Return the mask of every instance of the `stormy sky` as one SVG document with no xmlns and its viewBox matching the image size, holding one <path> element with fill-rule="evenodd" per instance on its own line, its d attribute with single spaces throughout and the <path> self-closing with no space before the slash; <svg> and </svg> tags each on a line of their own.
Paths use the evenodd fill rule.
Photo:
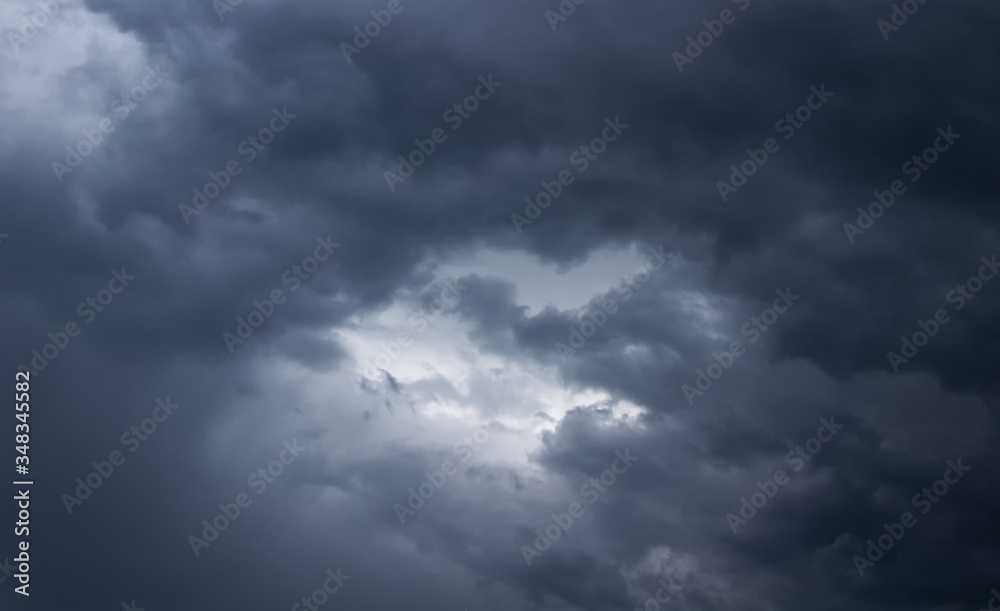
<svg viewBox="0 0 1000 611">
<path fill-rule="evenodd" d="M 30 412 L 5 408 L 9 481 L 30 478 L 30 534 L 15 534 L 20 487 L 3 483 L 0 589 L 3 609 L 164 610 L 393 609 L 475 611 L 968 610 L 1000 608 L 1000 467 L 1000 343 L 996 171 L 1000 7 L 986 0 L 582 0 L 299 0 L 5 0 L 0 6 L 0 370 L 13 394 L 18 370 L 29 376 Z M 17 592 L 18 541 L 30 541 L 30 597 Z M 15 442 L 19 423 L 31 426 L 27 454 Z"/>
</svg>

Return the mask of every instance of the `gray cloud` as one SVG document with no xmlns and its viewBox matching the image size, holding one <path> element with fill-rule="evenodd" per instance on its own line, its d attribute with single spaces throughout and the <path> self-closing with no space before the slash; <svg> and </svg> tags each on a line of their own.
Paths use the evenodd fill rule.
<svg viewBox="0 0 1000 611">
<path fill-rule="evenodd" d="M 997 322 L 997 286 L 989 282 L 959 310 L 947 296 L 998 250 L 990 136 L 996 129 L 995 6 L 978 0 L 924 4 L 886 41 L 876 22 L 890 18 L 892 4 L 755 0 L 680 74 L 672 57 L 733 2 L 584 2 L 553 31 L 544 14 L 561 3 L 411 0 L 350 63 L 339 46 L 389 3 L 303 5 L 244 1 L 220 19 L 210 2 L 68 4 L 18 52 L 0 57 L 0 102 L 7 120 L 0 146 L 3 369 L 10 377 L 50 343 L 59 351 L 31 381 L 32 600 L 1 588 L 11 607 L 110 609 L 133 599 L 146 608 L 290 608 L 339 566 L 351 578 L 327 605 L 349 608 L 610 610 L 638 608 L 669 577 L 684 587 L 664 608 L 980 608 L 996 585 Z M 186 541 L 293 437 L 311 445 L 199 558 Z M 530 568 L 519 550 L 625 447 L 642 457 Z M 974 468 L 862 577 L 851 560 L 958 457 Z M 182 406 L 70 516 L 60 500 L 166 395 Z M 724 519 L 832 415 L 845 427 L 736 535 Z M 52 171 L 136 83 L 148 66 L 168 74 L 62 182 Z M 461 464 L 410 522 L 401 525 L 392 507 L 450 456 Z M 781 148 L 725 203 L 715 184 L 771 136 Z M 449 136 L 410 178 L 389 191 L 383 174 L 439 127 Z M 952 318 L 897 374 L 886 357 L 942 307 Z M 681 389 L 735 340 L 747 349 L 691 407 Z M 222 338 L 277 288 L 288 296 L 233 355 Z M 843 230 L 896 179 L 908 190 L 852 244 Z M 576 179 L 518 234 L 510 217 L 567 169 Z M 786 141 L 774 125 L 822 84 L 835 95 Z M 962 137 L 914 182 L 902 166 L 950 125 Z M 752 344 L 742 328 L 788 286 L 802 297 Z M 188 224 L 178 211 L 232 159 L 242 170 Z M 455 130 L 443 115 L 490 74 L 503 85 Z M 610 298 L 620 307 L 566 360 L 553 349 Z M 626 298 L 621 280 L 643 263 L 643 248 L 662 244 L 674 257 Z M 317 235 L 342 245 L 293 291 L 283 274 L 315 251 Z M 77 309 L 124 266 L 136 278 L 92 319 Z M 388 364 L 353 388 L 352 375 L 406 331 L 411 337 Z M 501 426 L 464 461 L 458 447 L 493 411 L 504 413 Z M 615 116 L 630 126 L 592 160 L 582 151 Z M 296 117 L 266 145 L 241 147 L 285 107 Z M 0 13 L 5 35 L 39 8 L 18 1 Z M 465 286 L 443 308 L 433 305 L 447 279 Z M 586 289 L 557 287 L 558 276 L 585 278 Z M 4 525 L 16 520 L 11 502 L 0 505 Z M 59 347 L 69 322 L 81 331 Z"/>
</svg>

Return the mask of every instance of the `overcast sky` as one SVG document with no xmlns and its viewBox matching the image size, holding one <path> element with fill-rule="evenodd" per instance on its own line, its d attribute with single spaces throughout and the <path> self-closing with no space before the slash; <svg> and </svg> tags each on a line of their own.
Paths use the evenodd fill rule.
<svg viewBox="0 0 1000 611">
<path fill-rule="evenodd" d="M 617 611 L 975 610 L 1000 606 L 999 382 L 1000 282 L 996 170 L 1000 7 L 985 0 L 704 0 L 359 0 L 274 2 L 263 0 L 7 0 L 0 5 L 0 372 L 13 388 L 16 370 L 30 373 L 30 420 L 5 416 L 7 460 L 16 465 L 15 425 L 30 423 L 30 536 L 14 536 L 17 487 L 8 486 L 0 507 L 2 609 L 292 610 Z M 16 542 L 30 540 L 30 598 L 14 592 Z"/>
</svg>

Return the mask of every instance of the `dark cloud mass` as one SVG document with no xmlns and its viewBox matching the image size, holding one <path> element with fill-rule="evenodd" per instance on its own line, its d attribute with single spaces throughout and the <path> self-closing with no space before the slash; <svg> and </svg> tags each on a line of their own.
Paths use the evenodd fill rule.
<svg viewBox="0 0 1000 611">
<path fill-rule="evenodd" d="M 11 481 L 30 479 L 30 528 L 17 531 L 19 485 L 9 485 L 0 506 L 2 609 L 353 609 L 598 611 L 839 609 L 952 611 L 1000 608 L 999 447 L 1000 280 L 996 164 L 1000 8 L 987 0 L 711 0 L 381 0 L 360 2 L 14 0 L 0 7 L 0 104 L 5 122 L 0 139 L 0 371 L 15 392 L 15 371 L 30 371 L 30 411 L 8 407 L 6 439 Z M 21 541 L 30 542 L 30 597 L 17 590 Z"/>
</svg>

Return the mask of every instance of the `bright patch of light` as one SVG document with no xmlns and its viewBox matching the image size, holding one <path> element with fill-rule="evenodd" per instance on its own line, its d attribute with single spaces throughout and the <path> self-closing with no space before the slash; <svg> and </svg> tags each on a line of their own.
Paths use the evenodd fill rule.
<svg viewBox="0 0 1000 611">
<path fill-rule="evenodd" d="M 74 143 L 83 137 L 78 130 L 95 128 L 99 120 L 111 114 L 109 106 L 116 95 L 109 96 L 102 83 L 88 85 L 92 80 L 72 78 L 73 71 L 84 66 L 99 67 L 109 73 L 108 80 L 118 80 L 131 85 L 141 83 L 147 63 L 142 45 L 134 34 L 122 34 L 107 15 L 88 11 L 81 0 L 58 2 L 59 10 L 31 37 L 18 44 L 16 51 L 8 33 L 17 33 L 23 18 L 35 16 L 43 12 L 36 0 L 9 0 L 0 4 L 0 27 L 4 32 L 2 59 L 0 63 L 0 104 L 5 111 L 23 111 L 22 117 L 38 117 L 45 120 L 34 127 L 49 129 L 53 127 L 75 137 Z"/>
<path fill-rule="evenodd" d="M 325 444 L 340 454 L 354 456 L 377 452 L 380 446 L 448 449 L 495 419 L 503 426 L 489 429 L 489 442 L 478 449 L 474 459 L 533 472 L 538 468 L 529 457 L 540 449 L 542 434 L 556 430 L 570 411 L 596 405 L 611 415 L 598 426 L 627 426 L 639 431 L 646 408 L 599 390 L 574 388 L 563 384 L 558 366 L 547 366 L 506 351 L 494 353 L 469 336 L 474 324 L 447 313 L 436 315 L 417 306 L 411 295 L 403 295 L 394 303 L 378 312 L 352 317 L 347 325 L 329 332 L 328 339 L 338 342 L 349 355 L 343 366 L 335 372 L 316 371 L 292 363 L 276 362 L 268 367 L 267 379 L 274 381 L 267 394 L 295 389 L 296 402 L 305 416 L 329 431 Z M 485 255 L 476 259 L 493 258 L 488 269 L 477 266 L 452 266 L 438 278 L 453 278 L 470 272 L 493 278 L 503 268 L 518 290 L 517 306 L 524 303 L 521 295 L 561 295 L 551 284 L 568 280 L 570 285 L 588 277 L 589 288 L 574 286 L 572 294 L 559 296 L 559 306 L 573 309 L 614 284 L 623 274 L 631 273 L 642 260 L 636 252 L 593 258 L 580 268 L 580 278 L 534 263 L 531 269 L 500 262 L 511 255 Z M 637 358 L 653 358 L 647 347 L 632 346 L 629 354 Z"/>
</svg>

